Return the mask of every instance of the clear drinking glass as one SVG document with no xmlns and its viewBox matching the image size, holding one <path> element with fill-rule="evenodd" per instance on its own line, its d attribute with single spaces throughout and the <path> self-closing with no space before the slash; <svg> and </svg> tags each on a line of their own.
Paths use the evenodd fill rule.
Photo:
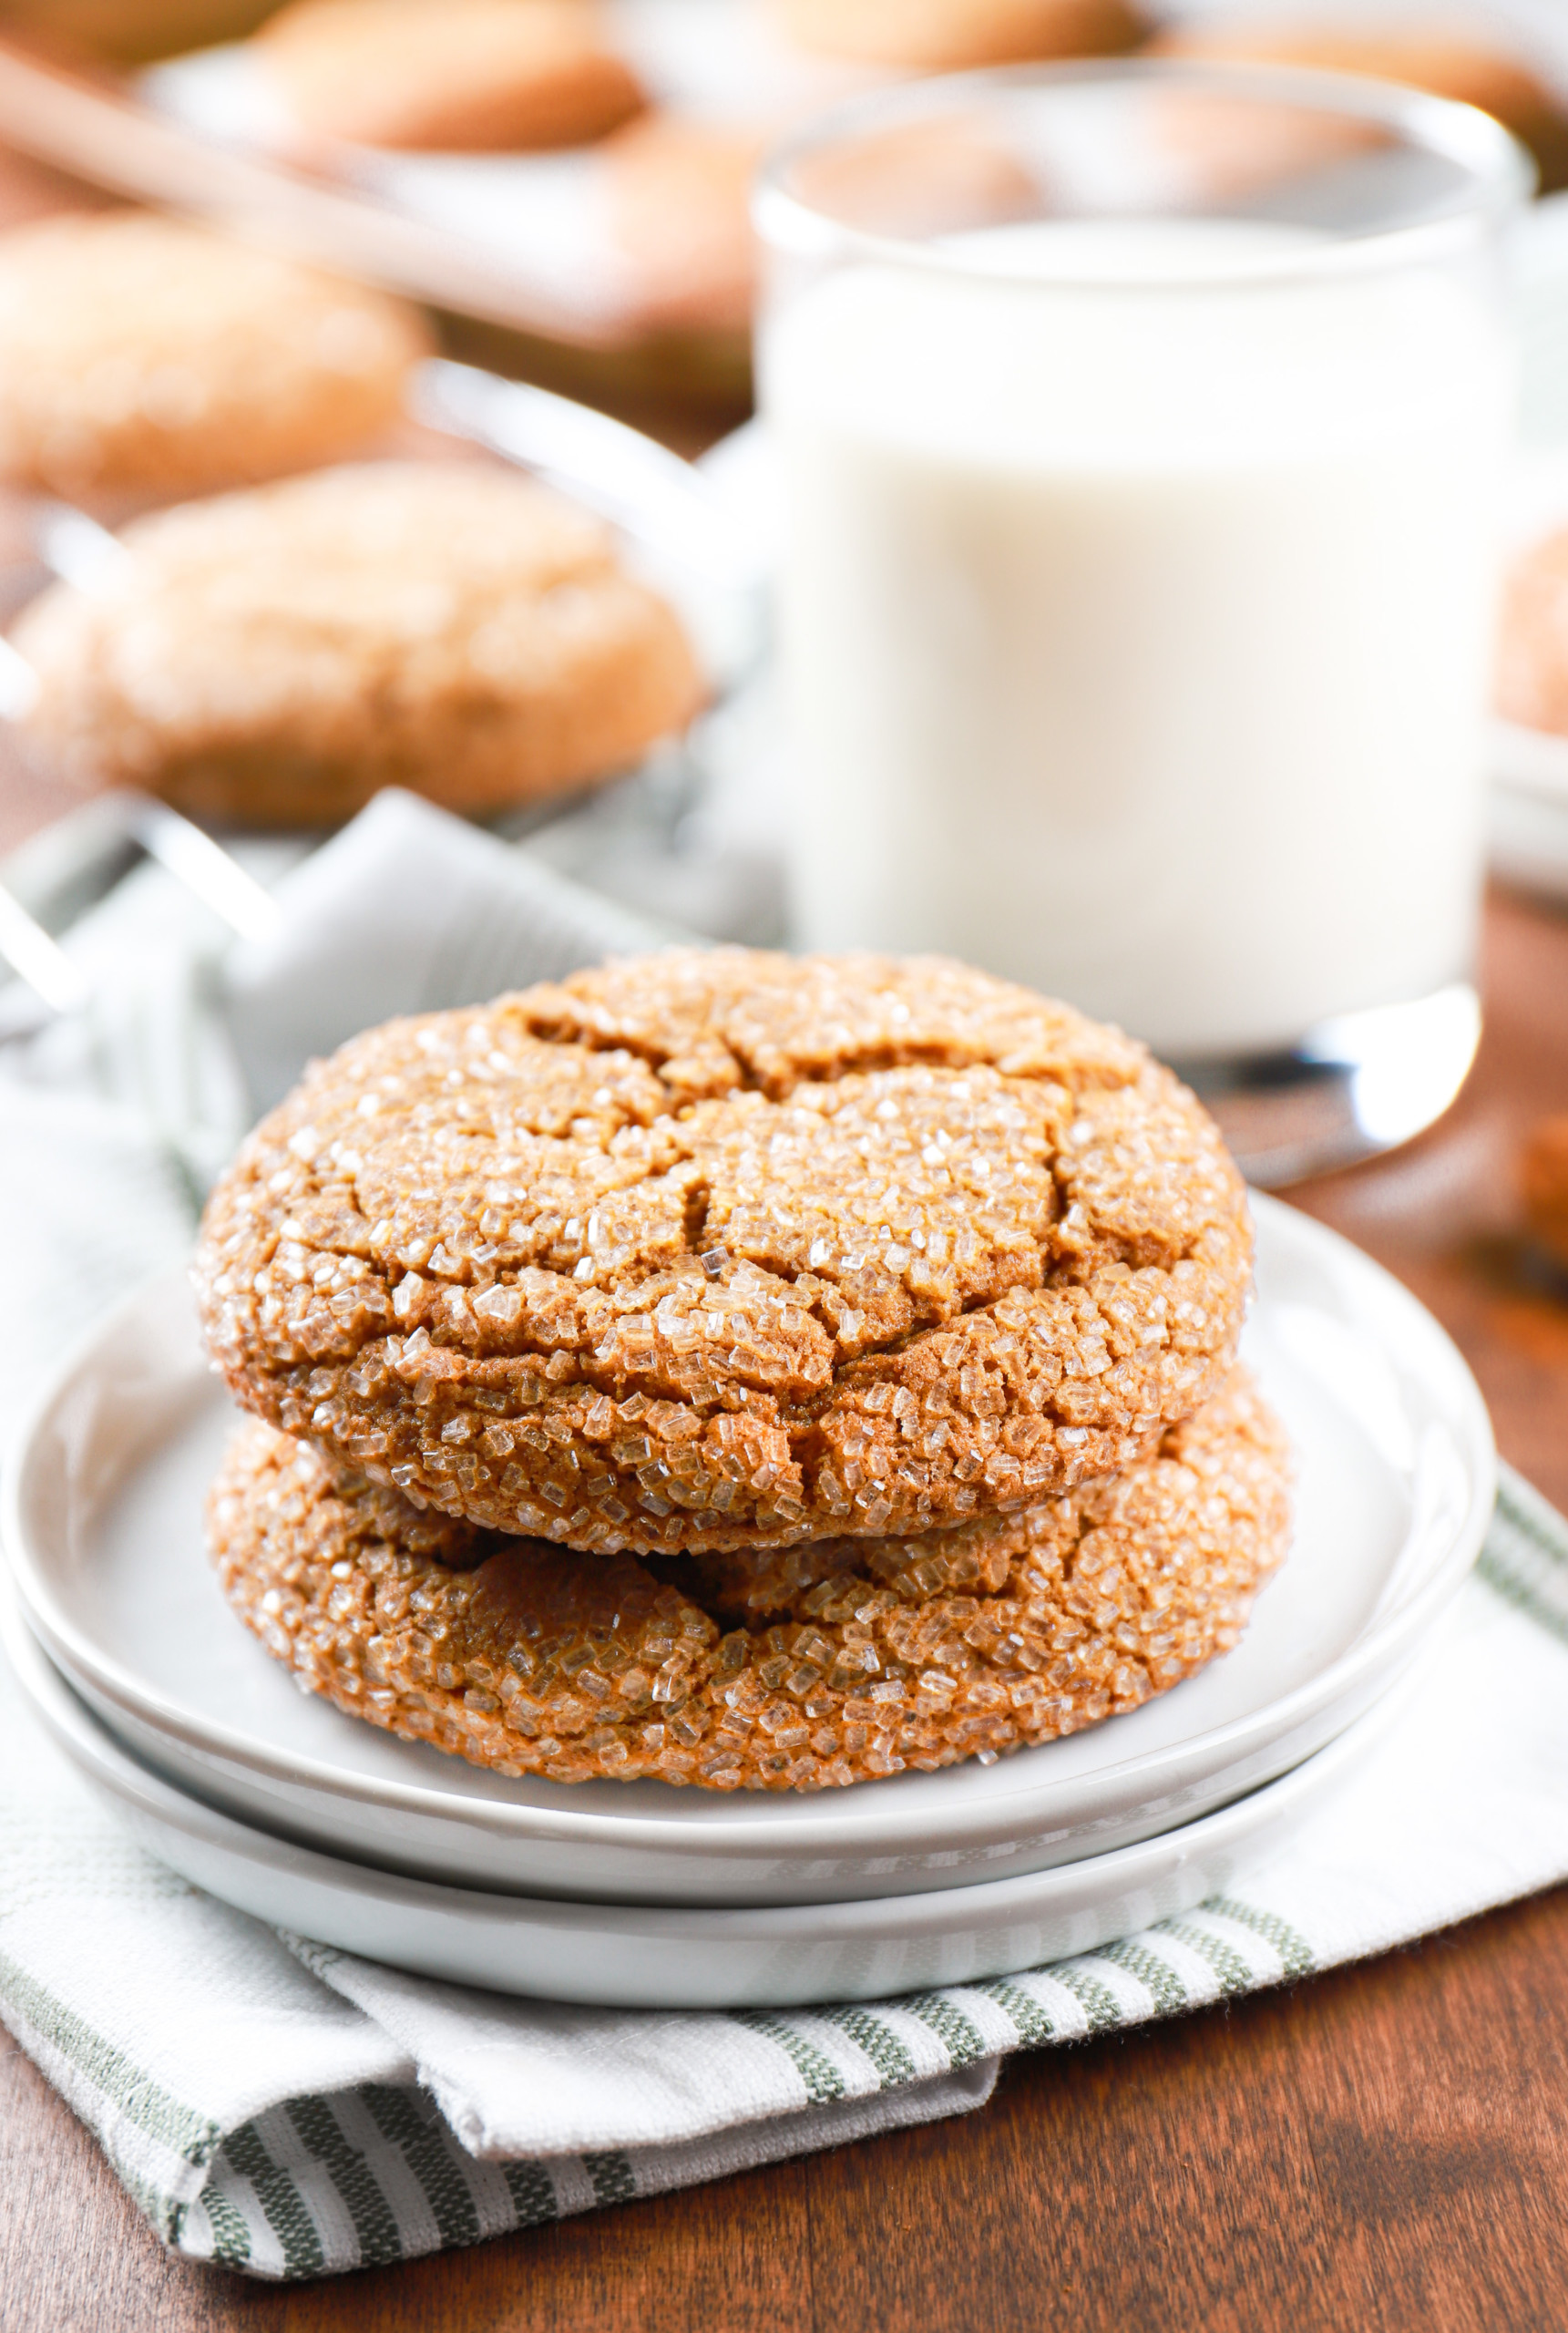
<svg viewBox="0 0 1568 2333">
<path fill-rule="evenodd" d="M 762 403 L 786 510 L 781 638 L 791 740 L 793 901 L 803 945 L 950 951 L 1123 1023 L 1207 1088 L 1249 1166 L 1269 1180 L 1403 1138 L 1448 1105 L 1471 1059 L 1480 1023 L 1471 984 L 1481 872 L 1481 755 L 1494 615 L 1496 491 L 1512 426 L 1512 372 L 1499 263 L 1500 232 L 1530 185 L 1530 165 L 1504 130 L 1471 108 L 1341 76 L 1171 61 L 1027 69 L 913 85 L 852 106 L 781 152 L 762 178 L 755 213 L 770 267 L 757 355 Z"/>
</svg>

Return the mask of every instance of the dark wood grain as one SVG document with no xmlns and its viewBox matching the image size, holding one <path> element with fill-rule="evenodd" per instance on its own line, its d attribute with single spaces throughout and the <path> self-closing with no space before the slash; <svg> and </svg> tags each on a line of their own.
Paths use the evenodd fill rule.
<svg viewBox="0 0 1568 2333">
<path fill-rule="evenodd" d="M 0 2333 L 986 2333 L 990 2327 L 1095 2333 L 1490 2333 L 1568 2326 L 1568 1889 L 1366 1965 L 1138 2032 L 1014 2061 L 983 2113 L 390 2270 L 282 2289 L 185 2266 L 164 2255 L 70 2111 L 0 2031 Z M 1505 1454 L 1568 1506 L 1568 1292 L 1521 1240 L 1512 1167 L 1520 1130 L 1543 1109 L 1568 1106 L 1568 918 L 1503 895 L 1488 910 L 1485 1038 L 1474 1076 L 1442 1126 L 1397 1156 L 1296 1191 L 1292 1198 L 1368 1248 L 1415 1290 L 1453 1332 L 1481 1379 Z M 49 174 L 0 153 L 0 223 L 85 199 Z M 0 850 L 67 805 L 46 785 L 0 763 Z"/>
</svg>

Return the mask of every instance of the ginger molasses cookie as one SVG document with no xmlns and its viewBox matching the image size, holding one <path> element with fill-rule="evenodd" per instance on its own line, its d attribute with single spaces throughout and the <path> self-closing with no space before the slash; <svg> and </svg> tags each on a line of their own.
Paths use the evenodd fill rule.
<svg viewBox="0 0 1568 2333">
<path fill-rule="evenodd" d="M 398 149 L 463 150 L 543 149 L 576 145 L 601 137 L 640 110 L 645 98 L 632 67 L 610 45 L 592 0 L 293 0 L 265 25 L 251 50 L 300 128 L 317 136 Z"/>
<path fill-rule="evenodd" d="M 4 19 L 8 26 L 17 26 L 46 34 L 52 52 L 76 57 L 82 55 L 125 64 L 138 63 L 243 36 L 266 15 L 271 0 L 5 0 Z"/>
<path fill-rule="evenodd" d="M 75 498 L 181 496 L 261 479 L 343 457 L 371 441 L 398 416 L 407 370 L 431 352 L 428 333 L 416 313 L 388 298 L 183 221 L 128 211 L 49 219 L 0 235 L 0 476 Z"/>
<path fill-rule="evenodd" d="M 649 112 L 606 142 L 599 159 L 607 225 L 618 252 L 629 268 L 629 290 L 641 314 L 658 323 L 714 329 L 743 327 L 750 322 L 756 272 L 756 248 L 750 218 L 751 182 L 774 133 L 768 129 Z"/>
<path fill-rule="evenodd" d="M 385 1024 L 320 1064 L 251 1136 L 209 1201 L 196 1270 L 209 1346 L 241 1403 L 343 1463 L 473 1522 L 599 1551 L 743 1548 L 845 1534 L 910 1533 L 1021 1506 L 1133 1463 L 1214 1391 L 1231 1362 L 1250 1284 L 1251 1232 L 1244 1188 L 1212 1120 L 1143 1047 L 1062 1006 L 941 959 L 802 958 L 733 949 L 630 958 L 480 1007 Z"/>
<path fill-rule="evenodd" d="M 1568 109 L 1518 53 L 1471 36 L 1448 14 L 1368 24 L 1348 1 L 1336 15 L 1231 13 L 1187 22 L 1161 34 L 1150 46 L 1151 54 L 1307 67 L 1376 77 L 1476 107 L 1501 121 L 1534 154 L 1545 190 L 1562 185 L 1568 170 Z"/>
<path fill-rule="evenodd" d="M 509 1774 L 539 1773 L 562 1782 L 651 1777 L 720 1789 L 811 1790 L 995 1755 L 1060 1736 L 1140 1705 L 1233 1646 L 1288 1539 L 1288 1465 L 1283 1434 L 1243 1372 L 1129 1472 L 1020 1511 L 902 1540 L 876 1536 L 686 1561 L 575 1555 L 533 1539 L 509 1539 L 435 1515 L 359 1475 L 335 1476 L 310 1446 L 251 1422 L 231 1445 L 209 1505 L 210 1540 L 225 1594 L 275 1658 L 346 1712 Z"/>
<path fill-rule="evenodd" d="M 253 825 L 318 826 L 348 817 L 384 785 L 404 784 L 456 810 L 485 811 L 600 778 L 631 765 L 659 735 L 685 725 L 704 694 L 692 650 L 671 608 L 620 566 L 610 531 L 591 516 L 512 472 L 456 461 L 387 463 L 338 468 L 143 518 L 123 530 L 128 560 L 97 594 L 56 585 L 26 611 L 14 637 L 41 682 L 27 734 L 60 771 L 82 785 L 138 785 L 201 817 Z"/>
<path fill-rule="evenodd" d="M 1126 0 L 777 0 L 784 30 L 804 46 L 875 62 L 928 70 L 954 70 L 1014 62 L 1119 53 L 1133 46 L 1146 30 L 1143 18 Z"/>
</svg>

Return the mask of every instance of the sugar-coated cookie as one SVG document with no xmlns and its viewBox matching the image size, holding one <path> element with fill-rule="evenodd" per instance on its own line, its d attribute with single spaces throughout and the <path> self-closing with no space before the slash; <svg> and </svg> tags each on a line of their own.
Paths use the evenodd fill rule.
<svg viewBox="0 0 1568 2333">
<path fill-rule="evenodd" d="M 210 1544 L 225 1593 L 246 1623 L 302 1682 L 348 1713 L 508 1774 L 539 1774 L 562 1782 L 648 1777 L 717 1789 L 814 1790 L 1000 1754 L 1055 1738 L 1140 1705 L 1236 1643 L 1256 1591 L 1284 1556 L 1289 1530 L 1288 1460 L 1282 1431 L 1243 1372 L 1188 1421 L 1166 1431 L 1156 1454 L 1123 1474 L 1018 1512 L 907 1539 L 835 1539 L 784 1550 L 647 1564 L 623 1555 L 579 1556 L 531 1539 L 507 1539 L 419 1509 L 361 1475 L 337 1478 L 311 1447 L 251 1422 L 231 1445 L 209 1505 Z"/>
<path fill-rule="evenodd" d="M 269 478 L 341 457 L 369 443 L 398 416 L 408 369 L 431 351 L 425 323 L 403 303 L 187 222 L 126 210 L 50 219 L 0 234 L 0 478 L 74 498 L 182 496 Z"/>
<path fill-rule="evenodd" d="M 313 827 L 345 818 L 386 784 L 406 785 L 456 810 L 491 810 L 599 778 L 632 764 L 656 737 L 684 725 L 702 701 L 702 685 L 681 622 L 661 597 L 621 570 L 610 532 L 598 519 L 514 473 L 472 461 L 384 463 L 338 468 L 143 518 L 123 530 L 128 560 L 94 595 L 58 584 L 26 610 L 14 638 L 38 674 L 42 691 L 27 735 L 54 767 L 86 786 L 138 785 L 200 817 L 241 824 Z"/>
<path fill-rule="evenodd" d="M 209 1347 L 241 1403 L 345 1464 L 473 1522 L 600 1551 L 728 1549 L 850 1534 L 915 1532 L 1022 1506 L 1133 1463 L 1217 1388 L 1232 1361 L 1250 1285 L 1251 1229 L 1244 1187 L 1207 1113 L 1143 1047 L 1062 1006 L 942 959 L 799 957 L 723 948 L 624 960 L 478 1007 L 385 1024 L 320 1064 L 252 1135 L 209 1200 L 196 1271 Z"/>
</svg>

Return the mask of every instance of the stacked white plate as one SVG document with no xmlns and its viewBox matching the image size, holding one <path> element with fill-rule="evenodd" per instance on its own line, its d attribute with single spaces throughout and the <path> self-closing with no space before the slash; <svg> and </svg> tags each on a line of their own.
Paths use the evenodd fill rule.
<svg viewBox="0 0 1568 2333">
<path fill-rule="evenodd" d="M 1460 1357 L 1424 1309 L 1358 1251 L 1287 1207 L 1258 1199 L 1258 1295 L 1245 1349 L 1292 1435 L 1297 1465 L 1296 1543 L 1236 1651 L 1128 1718 L 1009 1759 L 811 1796 L 714 1795 L 661 1785 L 510 1781 L 392 1737 L 302 1694 L 226 1609 L 203 1555 L 202 1498 L 233 1413 L 205 1367 L 184 1282 L 158 1282 L 106 1323 L 39 1403 L 10 1475 L 5 1529 L 13 1594 L 0 1621 L 18 1682 L 58 1744 L 157 1854 L 196 1884 L 256 1916 L 359 1953 L 446 1978 L 560 1999 L 641 2006 L 764 2005 L 864 1997 L 999 1974 L 1091 1947 L 1219 1891 L 1356 1772 L 1424 1637 L 1473 1563 L 1491 1506 L 1495 1466 L 1485 1406 Z"/>
</svg>

